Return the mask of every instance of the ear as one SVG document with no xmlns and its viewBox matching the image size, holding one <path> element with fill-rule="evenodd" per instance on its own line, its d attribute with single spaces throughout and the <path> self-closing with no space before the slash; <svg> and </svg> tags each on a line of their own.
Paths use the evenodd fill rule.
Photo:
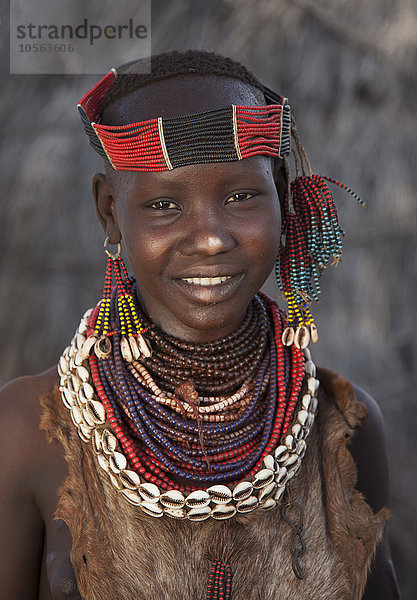
<svg viewBox="0 0 417 600">
<path fill-rule="evenodd" d="M 105 175 L 101 173 L 98 173 L 93 176 L 92 183 L 92 192 L 97 216 L 106 235 L 110 236 L 110 244 L 117 244 L 121 239 L 121 234 L 115 215 L 115 194 L 114 189 Z"/>
<path fill-rule="evenodd" d="M 279 198 L 282 207 L 287 189 L 287 184 L 285 168 L 284 163 L 284 159 L 278 158 L 273 160 L 273 175 Z"/>
</svg>

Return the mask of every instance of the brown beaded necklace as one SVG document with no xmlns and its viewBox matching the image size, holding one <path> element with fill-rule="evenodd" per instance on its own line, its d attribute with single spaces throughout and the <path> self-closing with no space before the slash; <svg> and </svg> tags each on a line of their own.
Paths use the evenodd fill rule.
<svg viewBox="0 0 417 600">
<path fill-rule="evenodd" d="M 257 301 L 251 304 L 244 321 L 238 330 L 222 340 L 205 344 L 196 344 L 168 336 L 154 324 L 150 322 L 144 314 L 138 315 L 147 331 L 146 336 L 149 340 L 153 349 L 152 356 L 142 361 L 143 365 L 153 378 L 158 388 L 173 394 L 179 387 L 179 393 L 191 399 L 187 390 L 182 384 L 191 382 L 200 397 L 200 405 L 207 405 L 206 413 L 214 412 L 213 405 L 216 396 L 220 397 L 219 403 L 224 396 L 229 396 L 227 405 L 236 407 L 242 401 L 238 390 L 247 389 L 247 383 L 259 369 L 267 346 L 268 316 L 261 302 Z M 146 370 L 142 369 L 142 379 Z M 147 382 L 151 383 L 148 376 Z"/>
</svg>

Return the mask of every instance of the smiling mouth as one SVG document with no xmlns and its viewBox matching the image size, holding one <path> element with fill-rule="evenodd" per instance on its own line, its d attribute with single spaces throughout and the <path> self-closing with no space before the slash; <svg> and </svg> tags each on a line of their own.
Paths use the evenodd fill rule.
<svg viewBox="0 0 417 600">
<path fill-rule="evenodd" d="M 206 304 L 215 304 L 226 300 L 234 295 L 244 277 L 244 273 L 240 273 L 235 275 L 218 275 L 209 277 L 205 276 L 182 277 L 174 280 L 177 285 L 179 285 L 185 295 L 194 302 Z"/>
<path fill-rule="evenodd" d="M 223 275 L 225 276 L 209 277 L 201 277 L 181 278 L 181 280 L 193 285 L 204 286 L 215 286 L 223 283 L 232 278 L 232 275 Z"/>
</svg>

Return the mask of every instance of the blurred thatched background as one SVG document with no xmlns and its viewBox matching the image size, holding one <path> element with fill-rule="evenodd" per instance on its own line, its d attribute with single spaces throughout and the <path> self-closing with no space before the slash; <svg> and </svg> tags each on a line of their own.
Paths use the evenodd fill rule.
<svg viewBox="0 0 417 600">
<path fill-rule="evenodd" d="M 368 201 L 368 210 L 361 209 L 350 196 L 336 191 L 342 223 L 347 232 L 343 263 L 323 277 L 323 300 L 315 309 L 321 341 L 313 350 L 316 362 L 333 368 L 365 388 L 378 399 L 386 419 L 392 470 L 393 515 L 391 525 L 392 547 L 404 598 L 415 598 L 417 588 L 416 433 L 417 353 L 416 349 L 417 237 L 416 172 L 417 10 L 416 0 L 193 0 L 152 1 L 152 52 L 191 48 L 214 50 L 239 60 L 252 69 L 261 80 L 290 99 L 302 140 L 316 172 L 331 175 L 350 185 Z M 102 168 L 83 136 L 74 103 L 97 78 L 85 76 L 26 76 L 8 75 L 7 12 L 2 12 L 1 161 L 2 184 L 0 254 L 1 355 L 0 376 L 2 383 L 20 374 L 34 373 L 53 364 L 70 338 L 83 310 L 95 302 L 101 289 L 104 266 L 101 231 L 96 223 L 89 190 L 91 173 Z"/>
</svg>

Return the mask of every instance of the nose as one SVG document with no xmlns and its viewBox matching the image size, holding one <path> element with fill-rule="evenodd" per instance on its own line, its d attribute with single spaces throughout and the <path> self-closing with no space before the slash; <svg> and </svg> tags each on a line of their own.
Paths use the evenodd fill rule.
<svg viewBox="0 0 417 600">
<path fill-rule="evenodd" d="M 219 211 L 209 210 L 191 213 L 184 224 L 184 230 L 179 245 L 179 251 L 183 254 L 189 256 L 193 255 L 210 256 L 231 251 L 236 247 L 236 241 L 227 224 L 227 217 Z"/>
</svg>

